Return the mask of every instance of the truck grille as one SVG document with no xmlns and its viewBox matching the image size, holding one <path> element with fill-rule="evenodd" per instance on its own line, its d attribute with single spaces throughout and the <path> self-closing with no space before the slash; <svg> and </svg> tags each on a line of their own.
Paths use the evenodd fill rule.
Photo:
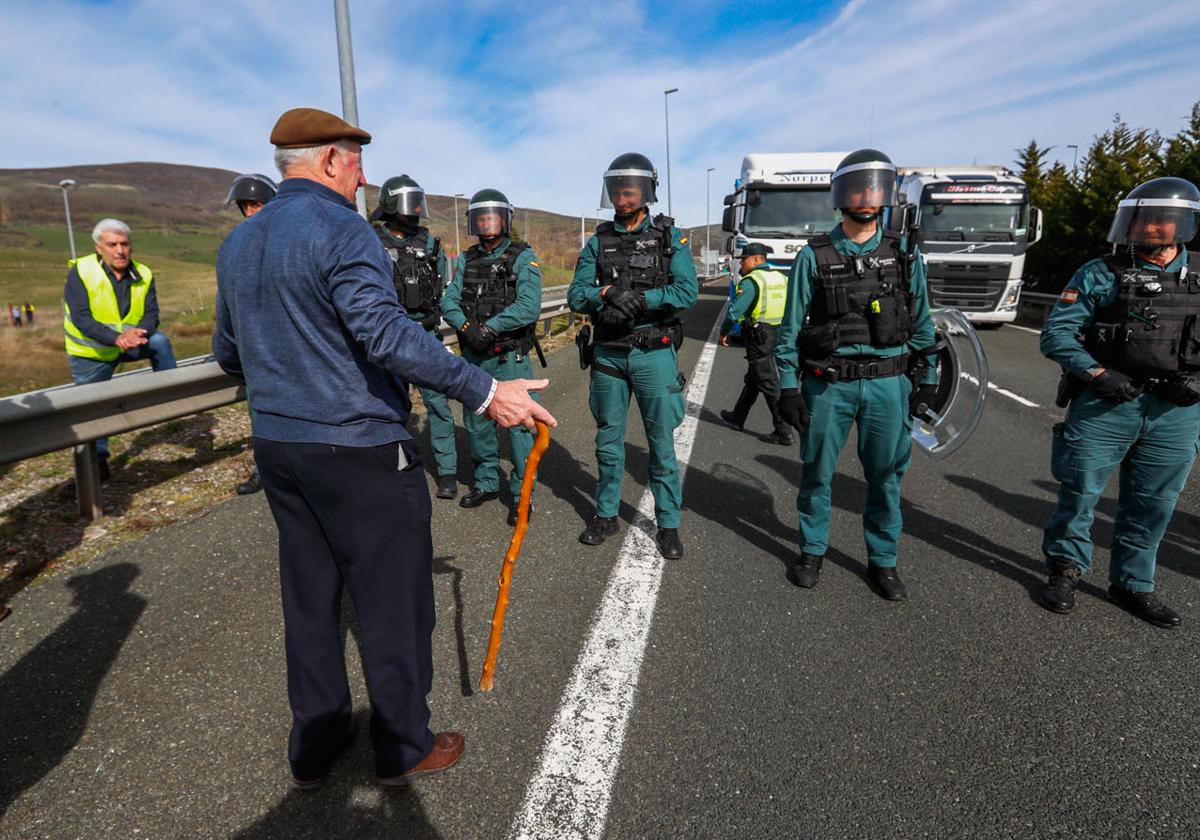
<svg viewBox="0 0 1200 840">
<path fill-rule="evenodd" d="M 951 307 L 966 311 L 991 311 L 996 309 L 1007 284 L 1009 276 L 1009 265 L 1005 263 L 929 263 L 926 268 L 932 306 L 938 307 Z"/>
</svg>

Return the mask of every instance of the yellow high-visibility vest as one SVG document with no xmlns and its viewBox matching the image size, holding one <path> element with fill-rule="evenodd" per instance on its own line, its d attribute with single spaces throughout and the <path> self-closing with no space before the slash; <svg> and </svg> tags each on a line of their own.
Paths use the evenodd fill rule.
<svg viewBox="0 0 1200 840">
<path fill-rule="evenodd" d="M 137 325 L 145 313 L 145 302 L 152 279 L 152 272 L 146 265 L 131 260 L 131 266 L 138 278 L 130 284 L 130 307 L 123 319 L 120 313 L 116 292 L 97 255 L 93 255 L 69 262 L 76 270 L 87 291 L 91 315 L 97 321 L 120 333 Z M 64 299 L 64 324 L 66 352 L 70 355 L 106 361 L 116 361 L 123 352 L 120 348 L 96 342 L 80 331 L 72 321 L 69 307 Z"/>
<path fill-rule="evenodd" d="M 758 293 L 754 308 L 750 314 L 751 320 L 776 326 L 781 324 L 785 312 L 787 293 L 787 276 L 779 271 L 763 267 L 752 270 L 744 279 L 748 279 L 755 283 Z"/>
</svg>

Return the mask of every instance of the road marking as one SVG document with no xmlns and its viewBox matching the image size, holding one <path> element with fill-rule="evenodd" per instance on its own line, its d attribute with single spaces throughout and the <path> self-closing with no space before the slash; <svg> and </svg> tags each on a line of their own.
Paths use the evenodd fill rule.
<svg viewBox="0 0 1200 840">
<path fill-rule="evenodd" d="M 1021 330 L 1035 334 L 1040 335 L 1042 330 L 1039 330 L 1023 326 L 1010 323 L 1008 327 L 1012 329 Z"/>
<path fill-rule="evenodd" d="M 995 383 L 989 382 L 988 388 L 997 392 L 1002 395 L 1008 397 L 1025 406 L 1035 408 L 1040 408 L 1040 405 L 1003 388 L 998 387 Z"/>
<path fill-rule="evenodd" d="M 614 783 L 665 564 L 655 545 L 654 499 L 648 488 L 641 497 L 634 523 L 629 527 L 588 637 L 563 696 L 557 716 L 544 742 L 540 766 L 528 786 L 524 803 L 509 832 L 511 838 L 600 838 L 605 825 Z M 675 446 L 682 484 L 691 453 L 717 347 L 716 340 L 727 307 L 722 307 L 695 367 L 686 395 L 686 416 L 675 432 Z"/>
</svg>

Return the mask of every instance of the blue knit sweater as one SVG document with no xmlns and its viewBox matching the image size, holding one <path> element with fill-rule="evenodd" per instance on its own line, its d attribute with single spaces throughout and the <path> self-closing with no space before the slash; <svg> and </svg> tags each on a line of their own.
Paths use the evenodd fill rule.
<svg viewBox="0 0 1200 840">
<path fill-rule="evenodd" d="M 217 321 L 212 343 L 213 355 L 224 371 L 246 382 L 254 417 L 253 435 L 272 441 L 318 443 L 365 447 L 410 438 L 404 426 L 411 410 L 408 382 L 447 393 L 474 412 L 486 401 L 494 383 L 489 375 L 454 355 L 405 314 L 394 289 L 390 262 L 371 226 L 346 199 L 316 181 L 294 178 L 284 180 L 277 195 L 256 215 L 237 226 L 222 243 L 217 260 Z"/>
</svg>

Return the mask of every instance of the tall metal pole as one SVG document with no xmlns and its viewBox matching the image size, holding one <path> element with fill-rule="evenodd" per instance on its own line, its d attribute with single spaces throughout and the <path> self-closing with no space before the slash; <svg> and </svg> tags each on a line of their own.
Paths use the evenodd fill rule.
<svg viewBox="0 0 1200 840">
<path fill-rule="evenodd" d="M 62 190 L 64 203 L 68 236 L 72 261 L 77 260 L 77 255 L 73 235 L 73 229 L 68 196 L 68 190 L 76 186 L 76 181 L 69 179 L 64 179 L 58 183 Z"/>
<path fill-rule="evenodd" d="M 580 222 L 580 250 L 582 251 L 586 244 L 585 237 L 585 214 L 581 213 Z"/>
<path fill-rule="evenodd" d="M 709 167 L 706 171 L 706 224 L 705 253 L 704 258 L 706 269 L 711 273 L 709 262 L 711 252 L 710 243 L 710 188 L 711 172 L 715 170 L 715 167 Z"/>
<path fill-rule="evenodd" d="M 358 126 L 359 122 L 354 73 L 348 0 L 334 0 L 343 117 L 350 124 Z M 360 214 L 365 218 L 367 214 L 365 188 L 360 187 L 356 192 L 357 205 Z"/>
<path fill-rule="evenodd" d="M 1071 148 L 1073 151 L 1073 156 L 1072 175 L 1074 175 L 1076 171 L 1078 150 L 1079 147 L 1078 144 L 1068 144 L 1066 148 Z"/>
<path fill-rule="evenodd" d="M 668 216 L 673 217 L 671 194 L 670 158 L 669 145 L 669 113 L 668 98 L 670 94 L 678 91 L 678 88 L 672 88 L 664 91 L 664 107 L 665 123 L 666 145 L 666 176 L 668 196 Z"/>
<path fill-rule="evenodd" d="M 460 226 L 459 222 L 458 201 L 459 197 L 465 197 L 465 194 L 457 193 L 454 196 L 454 210 L 455 224 L 456 246 L 456 256 L 461 254 L 460 234 L 459 230 Z"/>
</svg>

